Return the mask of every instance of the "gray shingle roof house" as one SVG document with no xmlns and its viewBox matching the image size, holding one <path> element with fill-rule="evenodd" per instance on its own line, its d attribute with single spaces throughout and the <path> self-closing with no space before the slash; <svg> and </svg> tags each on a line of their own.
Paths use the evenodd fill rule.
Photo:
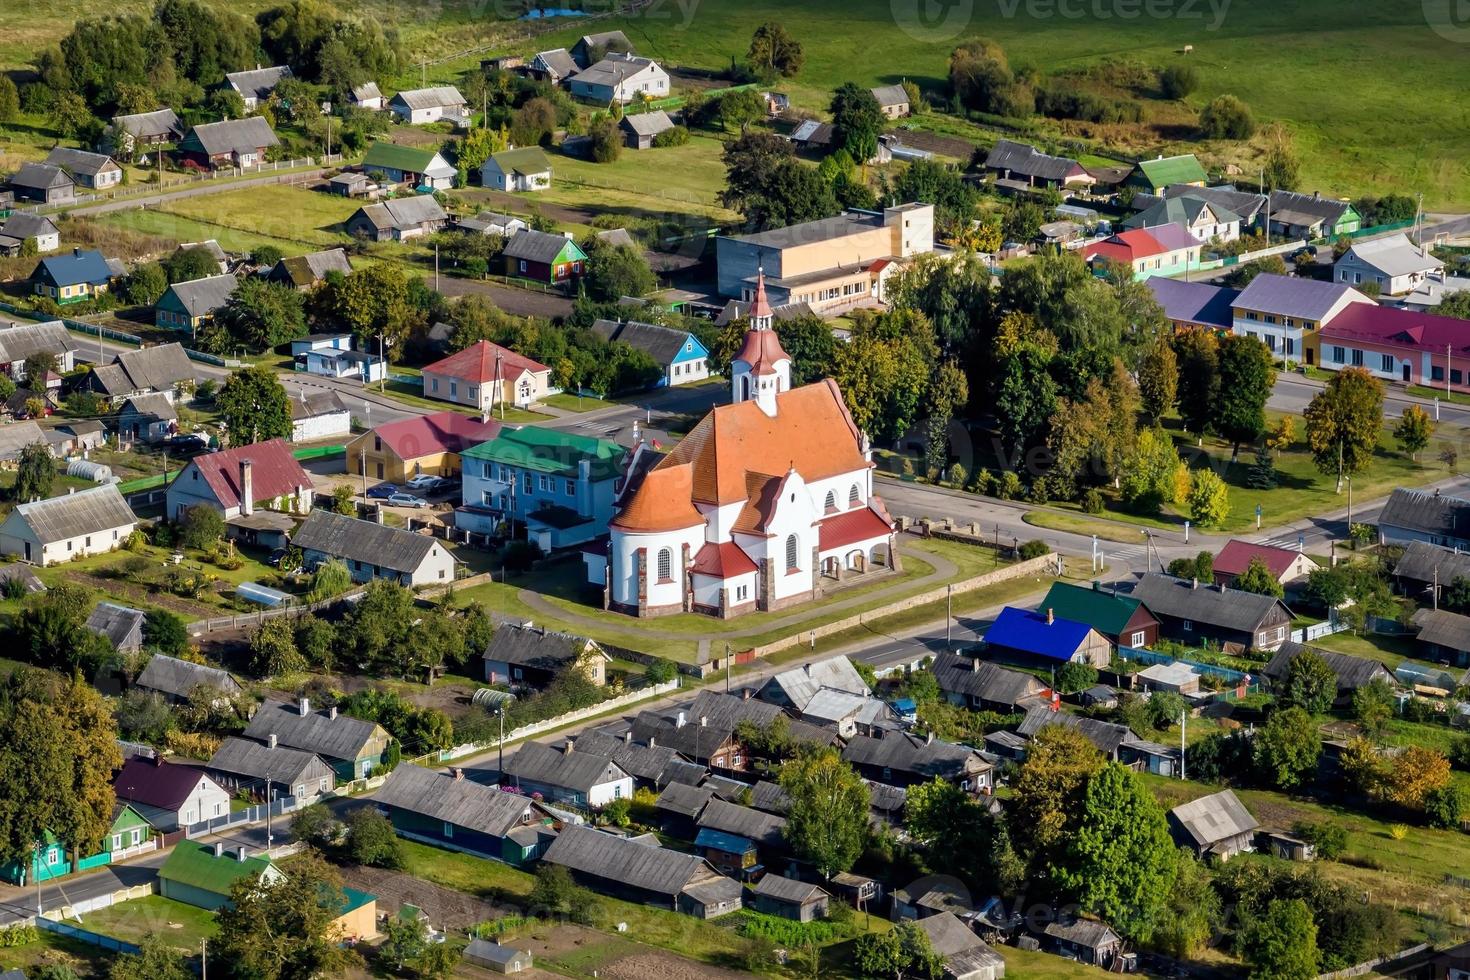
<svg viewBox="0 0 1470 980">
<path fill-rule="evenodd" d="M 1002 180 L 1019 181 L 1028 185 L 1038 182 L 1044 186 L 1077 183 L 1091 184 L 1095 181 L 1077 160 L 1045 154 L 1028 144 L 1004 139 L 998 141 L 986 157 L 984 168 Z"/>
<path fill-rule="evenodd" d="M 139 651 L 143 643 L 143 624 L 145 615 L 143 611 L 108 602 L 101 602 L 91 613 L 85 623 L 87 629 L 107 638 L 115 650 L 126 653 Z"/>
<path fill-rule="evenodd" d="M 504 252 L 507 258 L 545 264 L 549 264 L 555 261 L 567 244 L 567 236 L 528 229 L 519 230 L 508 242 Z"/>
<path fill-rule="evenodd" d="M 180 153 L 197 164 L 207 166 L 226 161 L 242 166 L 258 163 L 266 150 L 279 144 L 279 140 L 266 120 L 258 115 L 246 118 L 201 124 L 193 127 L 179 143 Z"/>
<path fill-rule="evenodd" d="M 287 66 L 276 66 L 226 73 L 225 85 L 240 94 L 248 111 L 254 110 L 260 102 L 268 98 L 282 79 L 292 76 L 291 69 Z"/>
<path fill-rule="evenodd" d="M 635 53 L 634 46 L 622 30 L 613 30 L 582 36 L 571 49 L 570 57 L 577 66 L 586 67 L 599 60 L 609 52 L 615 52 L 627 54 Z"/>
<path fill-rule="evenodd" d="M 1408 541 L 1393 570 L 1393 575 L 1408 594 L 1413 598 L 1416 591 L 1426 595 L 1437 584 L 1442 588 L 1448 586 L 1458 578 L 1470 579 L 1470 552 L 1460 551 L 1419 540 Z"/>
<path fill-rule="evenodd" d="M 435 537 L 346 516 L 315 508 L 291 536 L 291 544 L 302 549 L 306 567 L 312 568 L 328 560 L 337 559 L 345 562 L 355 581 L 362 582 L 383 578 L 411 587 L 454 581 L 455 558 Z"/>
<path fill-rule="evenodd" d="M 767 872 L 757 883 L 752 893 L 751 904 L 758 911 L 802 922 L 825 917 L 830 900 L 830 894 L 818 885 Z"/>
<path fill-rule="evenodd" d="M 1274 683 L 1283 683 L 1287 678 L 1291 662 L 1309 649 L 1321 657 L 1337 678 L 1337 701 L 1342 704 L 1351 699 L 1353 692 L 1377 679 L 1381 679 L 1390 684 L 1395 683 L 1392 673 L 1379 661 L 1335 652 L 1288 641 L 1279 648 L 1261 672 L 1267 678 Z"/>
<path fill-rule="evenodd" d="M 996 980 L 1004 975 L 1004 960 L 973 932 L 971 928 L 950 912 L 945 911 L 919 920 L 917 925 L 927 936 L 932 950 L 944 958 L 944 976 L 953 980 Z"/>
<path fill-rule="evenodd" d="M 704 918 L 712 918 L 741 909 L 742 885 L 720 874 L 702 858 L 627 839 L 583 826 L 569 826 L 563 829 L 544 856 L 545 862 L 565 867 L 578 878 L 599 890 Z"/>
<path fill-rule="evenodd" d="M 865 778 L 905 788 L 940 777 L 976 795 L 992 785 L 992 767 L 974 748 L 906 733 L 887 733 L 881 738 L 854 736 L 842 751 L 843 759 L 853 765 Z"/>
<path fill-rule="evenodd" d="M 1270 195 L 1270 220 L 1272 233 L 1296 236 L 1333 237 L 1358 230 L 1362 220 L 1350 202 L 1320 196 L 1320 193 L 1308 194 L 1283 190 L 1273 190 Z"/>
<path fill-rule="evenodd" d="M 540 52 L 534 56 L 529 67 L 531 73 L 555 84 L 573 75 L 579 70 L 579 66 L 565 47 Z"/>
<path fill-rule="evenodd" d="M 1446 265 L 1426 249 L 1410 241 L 1407 235 L 1401 233 L 1389 237 L 1356 242 L 1337 262 L 1334 268 L 1334 278 L 1340 283 L 1354 285 L 1375 283 L 1384 295 L 1396 295 L 1410 292 L 1434 276 L 1442 279 Z"/>
<path fill-rule="evenodd" d="M 238 682 L 225 670 L 160 654 L 154 654 L 136 680 L 134 686 L 157 693 L 174 702 L 186 702 L 197 688 L 201 687 L 213 689 L 227 695 L 239 694 L 242 690 Z"/>
<path fill-rule="evenodd" d="M 36 239 L 38 252 L 53 251 L 59 247 L 60 238 L 58 226 L 48 217 L 24 212 L 17 212 L 10 215 L 0 226 L 0 238 L 12 240 L 16 251 L 28 239 Z M 6 249 L 12 248 L 9 244 L 5 244 Z"/>
<path fill-rule="evenodd" d="M 267 277 L 270 281 L 282 283 L 299 290 L 309 289 L 325 280 L 329 272 L 338 272 L 347 276 L 352 270 L 344 248 L 334 248 L 314 252 L 299 256 L 283 258 L 268 271 Z"/>
<path fill-rule="evenodd" d="M 78 183 L 91 188 L 104 188 L 120 182 L 122 177 L 121 167 L 108 155 L 59 146 L 51 150 L 44 162 L 63 169 Z"/>
<path fill-rule="evenodd" d="M 869 687 L 847 657 L 839 655 L 780 672 L 772 676 L 757 692 L 757 698 L 801 712 L 820 690 L 827 688 L 865 696 L 870 693 Z"/>
<path fill-rule="evenodd" d="M 230 737 L 224 740 L 205 768 L 214 779 L 229 790 L 244 789 L 252 791 L 258 798 L 266 798 L 264 788 L 267 781 L 279 795 L 310 799 L 333 789 L 336 781 L 334 770 L 316 754 L 278 745 L 263 744 L 246 738 Z"/>
<path fill-rule="evenodd" d="M 158 308 L 183 313 L 193 321 L 210 316 L 229 302 L 239 285 L 238 279 L 233 274 L 221 274 L 172 284 L 158 302 Z M 159 326 L 171 326 L 173 323 L 160 323 Z"/>
<path fill-rule="evenodd" d="M 405 762 L 399 765 L 374 795 L 374 803 L 388 809 L 395 826 L 401 834 L 435 843 L 449 843 L 504 860 L 507 837 L 520 828 L 533 828 L 547 819 L 546 812 L 526 796 L 463 778 L 462 771 L 448 775 Z M 516 864 L 541 854 L 538 847 L 533 854 L 522 854 L 517 843 L 511 856 Z M 444 825 L 452 826 L 453 831 L 444 831 Z"/>
<path fill-rule="evenodd" d="M 897 118 L 908 115 L 911 110 L 908 93 L 902 84 L 893 84 L 870 89 L 871 93 L 877 101 L 885 116 L 889 118 Z"/>
<path fill-rule="evenodd" d="M 619 123 L 619 128 L 623 131 L 626 145 L 631 149 L 649 149 L 653 144 L 653 138 L 675 127 L 674 121 L 662 110 L 625 115 Z"/>
<path fill-rule="evenodd" d="M 362 778 L 380 763 L 391 739 L 381 726 L 341 714 L 333 707 L 325 710 L 313 711 L 307 698 L 303 698 L 294 703 L 271 700 L 263 701 L 244 732 L 245 736 L 267 744 L 273 735 L 279 745 L 315 753 L 331 764 L 339 779 Z"/>
<path fill-rule="evenodd" d="M 408 124 L 415 125 L 429 123 L 444 119 L 460 122 L 466 118 L 466 99 L 454 86 L 435 86 L 421 89 L 399 91 L 388 102 L 388 109 Z"/>
<path fill-rule="evenodd" d="M 783 830 L 786 825 L 785 818 L 719 799 L 711 799 L 700 813 L 696 821 L 698 827 L 711 829 L 745 838 L 764 848 L 782 849 L 785 845 Z"/>
<path fill-rule="evenodd" d="M 1411 622 L 1419 629 L 1415 640 L 1425 648 L 1424 655 L 1429 659 L 1438 659 L 1462 667 L 1470 663 L 1470 616 L 1439 609 L 1420 609 L 1413 614 Z"/>
<path fill-rule="evenodd" d="M 0 552 L 41 566 L 85 555 L 105 553 L 120 547 L 136 528 L 137 519 L 114 484 L 104 484 L 67 494 L 17 505 L 0 525 Z M 9 430 L 26 424 L 19 423 L 5 428 Z"/>
<path fill-rule="evenodd" d="M 714 796 L 713 790 L 709 787 L 695 786 L 679 783 L 671 783 L 662 790 L 655 804 L 657 810 L 677 818 L 684 818 L 690 827 Z"/>
<path fill-rule="evenodd" d="M 25 360 L 38 354 L 56 354 L 61 373 L 69 372 L 73 363 L 73 357 L 78 345 L 60 320 L 30 324 L 18 324 L 0 329 L 0 364 L 11 365 L 10 376 L 16 381 L 25 379 L 23 367 Z"/>
<path fill-rule="evenodd" d="M 181 138 L 185 129 L 175 112 L 170 108 L 161 108 L 151 112 L 113 116 L 112 123 L 125 137 L 126 146 L 114 147 L 116 151 L 124 153 L 136 153 L 140 147 L 160 143 L 174 142 Z"/>
<path fill-rule="evenodd" d="M 1040 679 L 1031 674 L 1010 670 L 980 659 L 949 653 L 940 653 L 930 668 L 940 688 L 951 703 L 976 710 L 1011 712 L 1039 698 L 1045 686 Z"/>
<path fill-rule="evenodd" d="M 447 223 L 448 216 L 432 195 L 427 194 L 393 199 L 361 208 L 346 221 L 346 230 L 351 234 L 379 241 L 393 239 L 402 240 L 437 231 Z"/>
<path fill-rule="evenodd" d="M 1070 921 L 1057 921 L 1048 923 L 1042 932 L 1047 939 L 1052 950 L 1061 955 L 1085 964 L 1095 965 L 1106 969 L 1110 967 L 1123 945 L 1122 937 L 1108 925 L 1095 919 L 1076 918 Z"/>
<path fill-rule="evenodd" d="M 1193 800 L 1169 811 L 1169 821 L 1175 837 L 1181 846 L 1190 847 L 1201 859 L 1211 853 L 1224 860 L 1238 853 L 1252 850 L 1253 835 L 1259 824 L 1230 789 Z"/>
<path fill-rule="evenodd" d="M 748 699 L 702 689 L 690 706 L 664 710 L 645 710 L 638 715 L 633 724 L 633 739 L 646 743 L 655 739 L 657 744 L 669 746 L 696 763 L 708 763 L 712 768 L 730 771 L 743 770 L 747 764 L 734 739 L 736 729 L 742 721 L 759 726 L 769 725 L 776 717 L 786 715 L 779 706 L 756 699 Z M 790 721 L 789 728 L 792 739 L 819 745 L 831 745 L 835 740 L 835 733 L 801 721 Z M 732 755 L 741 755 L 743 761 L 736 765 Z"/>
<path fill-rule="evenodd" d="M 1422 541 L 1451 548 L 1470 549 L 1470 500 L 1434 492 L 1401 488 L 1393 490 L 1378 519 L 1379 538 L 1382 543 L 1407 544 L 1413 541 Z"/>
<path fill-rule="evenodd" d="M 1163 633 L 1178 640 L 1197 643 L 1205 638 L 1249 650 L 1275 650 L 1288 638 L 1292 613 L 1279 599 L 1154 573 L 1146 573 L 1130 593 L 1142 601 L 1160 622 Z"/>
<path fill-rule="evenodd" d="M 610 757 L 595 753 L 577 750 L 574 739 L 568 738 L 564 748 L 557 749 L 540 742 L 525 742 L 506 762 L 504 772 L 526 793 L 538 792 L 548 798 L 581 806 L 600 807 L 617 798 L 631 798 L 633 794 L 632 776 L 620 768 Z"/>
<path fill-rule="evenodd" d="M 1016 731 L 1024 738 L 1033 738 L 1042 729 L 1054 724 L 1078 730 L 1108 758 L 1117 760 L 1121 746 L 1135 739 L 1132 732 L 1125 726 L 1107 722 L 1062 711 L 1053 711 L 1048 704 L 1030 707 Z"/>
<path fill-rule="evenodd" d="M 1197 197 L 1219 206 L 1240 216 L 1242 220 L 1242 227 L 1254 226 L 1262 220 L 1267 202 L 1266 196 L 1258 193 L 1239 190 L 1231 186 L 1200 187 L 1189 184 L 1174 184 L 1164 188 L 1163 197 L 1170 198 L 1186 196 Z M 1154 200 L 1154 195 L 1140 194 L 1134 199 L 1133 206 L 1141 210 Z"/>
<path fill-rule="evenodd" d="M 170 343 L 124 352 L 116 356 L 110 364 L 95 366 L 87 380 L 90 389 L 107 396 L 116 402 L 136 393 L 161 392 L 172 396 L 178 383 L 194 379 L 194 370 L 180 343 Z"/>
<path fill-rule="evenodd" d="M 540 627 L 505 624 L 496 629 L 484 653 L 486 682 L 542 687 L 546 686 L 562 671 L 580 662 L 588 680 L 600 687 L 606 680 L 605 668 L 611 659 L 596 642 L 588 638 L 549 630 Z"/>
<path fill-rule="evenodd" d="M 17 199 L 28 200 L 48 204 L 59 204 L 73 202 L 75 195 L 75 182 L 60 166 L 32 162 L 24 164 L 9 180 L 9 185 L 15 192 Z"/>
<path fill-rule="evenodd" d="M 639 783 L 659 787 L 668 783 L 670 766 L 677 758 L 677 753 L 669 746 L 639 744 L 632 739 L 632 729 L 627 728 L 622 738 L 600 730 L 586 731 L 577 737 L 577 747 L 582 750 L 609 757 L 622 769 L 634 777 Z"/>
</svg>

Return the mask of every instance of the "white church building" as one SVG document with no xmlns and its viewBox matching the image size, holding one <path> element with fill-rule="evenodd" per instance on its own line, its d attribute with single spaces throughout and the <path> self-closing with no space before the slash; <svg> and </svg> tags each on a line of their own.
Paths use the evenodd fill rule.
<svg viewBox="0 0 1470 980">
<path fill-rule="evenodd" d="M 727 618 L 754 610 L 776 610 L 822 596 L 825 581 L 900 566 L 892 521 L 873 490 L 871 452 L 866 436 L 856 426 L 832 379 L 791 389 L 791 361 L 772 326 L 773 316 L 761 274 L 750 312 L 750 328 L 731 368 L 733 403 L 715 408 L 635 486 L 612 521 L 606 553 L 586 553 L 589 582 L 604 586 L 605 605 L 644 617 L 693 610 Z"/>
</svg>

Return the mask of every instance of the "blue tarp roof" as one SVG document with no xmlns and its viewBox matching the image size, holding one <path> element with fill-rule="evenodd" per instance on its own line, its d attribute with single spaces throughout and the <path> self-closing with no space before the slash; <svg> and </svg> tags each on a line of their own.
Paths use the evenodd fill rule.
<svg viewBox="0 0 1470 980">
<path fill-rule="evenodd" d="M 1060 660 L 1069 660 L 1083 643 L 1091 628 L 1087 624 L 1059 618 L 1048 623 L 1045 614 L 1013 607 L 1004 607 L 984 637 L 985 643 L 1035 655 Z"/>
<path fill-rule="evenodd" d="M 755 844 L 747 838 L 733 834 L 709 828 L 701 828 L 698 833 L 695 840 L 695 845 L 699 847 L 708 847 L 725 853 L 736 854 L 744 854 L 755 850 Z"/>
<path fill-rule="evenodd" d="M 912 713 L 916 711 L 916 702 L 911 698 L 901 698 L 892 702 L 892 706 L 901 713 Z"/>
</svg>

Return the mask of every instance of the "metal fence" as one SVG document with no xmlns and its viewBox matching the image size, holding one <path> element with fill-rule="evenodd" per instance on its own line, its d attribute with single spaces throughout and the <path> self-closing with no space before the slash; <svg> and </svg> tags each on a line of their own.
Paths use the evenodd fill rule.
<svg viewBox="0 0 1470 980">
<path fill-rule="evenodd" d="M 363 594 L 362 589 L 310 603 L 257 610 L 253 612 L 199 620 L 186 624 L 189 634 L 195 637 L 219 631 L 256 627 L 268 620 L 284 616 L 301 615 L 329 607 L 341 602 L 357 598 Z"/>
<path fill-rule="evenodd" d="M 185 836 L 190 839 L 205 835 L 214 834 L 231 827 L 243 824 L 251 824 L 265 820 L 267 816 L 281 816 L 291 813 L 305 805 L 305 801 L 294 796 L 278 798 L 269 804 L 256 804 L 232 812 L 225 816 L 192 824 L 185 828 Z"/>
<path fill-rule="evenodd" d="M 1120 646 L 1118 650 L 1119 659 L 1151 665 L 1168 665 L 1176 663 L 1184 664 L 1203 674 L 1208 674 L 1237 685 L 1254 675 L 1236 669 L 1180 658 L 1175 658 L 1165 654 L 1145 649 Z"/>
<path fill-rule="evenodd" d="M 138 945 L 131 943 L 65 923 L 38 916 L 35 924 L 39 929 L 54 933 L 114 952 L 137 955 L 141 950 Z"/>
</svg>

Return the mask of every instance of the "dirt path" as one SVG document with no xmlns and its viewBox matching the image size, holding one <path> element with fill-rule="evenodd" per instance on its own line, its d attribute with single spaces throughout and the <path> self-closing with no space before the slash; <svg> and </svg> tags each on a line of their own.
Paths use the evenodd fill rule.
<svg viewBox="0 0 1470 980">
<path fill-rule="evenodd" d="M 537 316 L 547 318 L 563 318 L 570 315 L 573 309 L 573 301 L 554 293 L 544 293 L 486 282 L 445 276 L 440 276 L 439 291 L 449 298 L 473 293 L 487 297 L 497 306 L 509 313 L 522 316 Z"/>
</svg>

